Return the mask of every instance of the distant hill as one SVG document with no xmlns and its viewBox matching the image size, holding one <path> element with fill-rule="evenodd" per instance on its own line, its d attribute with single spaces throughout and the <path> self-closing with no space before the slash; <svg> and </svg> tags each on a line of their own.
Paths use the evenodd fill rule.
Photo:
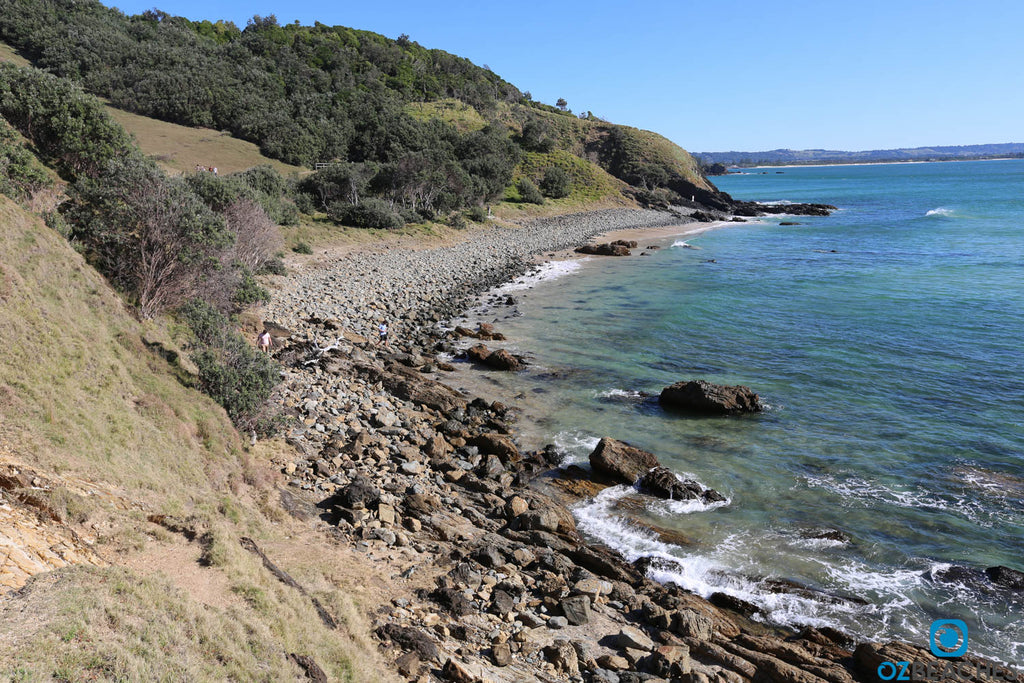
<svg viewBox="0 0 1024 683">
<path fill-rule="evenodd" d="M 1024 143 L 1002 143 L 977 145 L 925 147 L 859 151 L 847 151 L 816 149 L 806 150 L 780 149 L 756 152 L 702 152 L 695 154 L 706 168 L 714 164 L 730 166 L 808 165 L 838 163 L 872 163 L 914 161 L 962 160 L 1024 156 Z"/>
</svg>

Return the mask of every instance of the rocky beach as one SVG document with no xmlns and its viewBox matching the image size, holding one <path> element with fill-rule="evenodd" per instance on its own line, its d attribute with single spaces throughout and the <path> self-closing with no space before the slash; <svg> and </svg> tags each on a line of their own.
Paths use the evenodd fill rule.
<svg viewBox="0 0 1024 683">
<path fill-rule="evenodd" d="M 443 323 L 463 313 L 486 289 L 522 275 L 539 257 L 578 247 L 598 235 L 629 229 L 656 229 L 686 224 L 692 217 L 679 213 L 618 209 L 538 220 L 524 225 L 478 228 L 440 247 L 411 249 L 389 243 L 319 259 L 274 282 L 274 297 L 263 313 L 284 377 L 279 399 L 293 419 L 286 434 L 295 458 L 277 464 L 285 475 L 284 506 L 378 565 L 382 576 L 394 577 L 386 608 L 376 615 L 375 631 L 397 671 L 409 680 L 492 681 L 550 680 L 615 681 L 679 680 L 693 682 L 784 681 L 790 683 L 875 681 L 884 662 L 922 662 L 922 669 L 909 680 L 937 680 L 952 662 L 961 681 L 993 679 L 992 664 L 966 656 L 947 661 L 908 643 L 856 643 L 837 630 L 806 628 L 797 632 L 758 621 L 757 607 L 720 593 L 705 598 L 647 578 L 650 559 L 631 564 L 578 531 L 571 507 L 615 483 L 637 484 L 639 495 L 719 501 L 722 495 L 693 481 L 680 480 L 650 453 L 604 438 L 590 457 L 591 470 L 558 467 L 561 457 L 554 447 L 524 452 L 516 441 L 515 411 L 500 403 L 462 393 L 445 383 L 453 368 L 445 359 L 472 343 L 471 357 L 486 367 L 515 370 L 517 358 L 485 347 L 502 332 L 489 326 L 449 331 Z M 378 344 L 377 328 L 389 324 L 389 343 Z M 1024 681 L 1021 674 L 997 669 L 1005 680 Z M 779 590 L 807 590 L 803 586 L 780 584 Z"/>
</svg>

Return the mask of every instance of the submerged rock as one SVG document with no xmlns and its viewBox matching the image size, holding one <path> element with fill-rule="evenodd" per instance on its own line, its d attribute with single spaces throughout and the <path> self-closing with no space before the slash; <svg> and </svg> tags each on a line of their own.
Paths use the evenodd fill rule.
<svg viewBox="0 0 1024 683">
<path fill-rule="evenodd" d="M 764 409 L 757 394 L 745 386 L 727 386 L 714 384 L 703 380 L 690 380 L 677 383 L 663 389 L 658 399 L 662 406 L 690 412 L 710 414 L 734 414 L 760 412 Z"/>
</svg>

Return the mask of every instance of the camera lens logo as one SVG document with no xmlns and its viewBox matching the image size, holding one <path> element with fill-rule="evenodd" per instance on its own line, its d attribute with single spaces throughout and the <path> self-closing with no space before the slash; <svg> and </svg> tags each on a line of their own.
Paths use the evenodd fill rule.
<svg viewBox="0 0 1024 683">
<path fill-rule="evenodd" d="M 929 638 L 930 650 L 935 656 L 945 658 L 962 656 L 967 653 L 968 643 L 968 628 L 964 620 L 954 619 L 940 619 L 931 623 Z"/>
</svg>

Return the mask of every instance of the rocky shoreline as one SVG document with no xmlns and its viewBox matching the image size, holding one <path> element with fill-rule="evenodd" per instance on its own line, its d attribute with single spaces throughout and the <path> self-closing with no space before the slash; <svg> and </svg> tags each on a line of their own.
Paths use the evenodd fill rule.
<svg viewBox="0 0 1024 683">
<path fill-rule="evenodd" d="M 277 337 L 275 353 L 283 368 L 282 404 L 298 421 L 285 437 L 295 450 L 294 458 L 280 464 L 288 483 L 281 493 L 284 506 L 320 525 L 339 542 L 375 558 L 384 576 L 395 577 L 391 607 L 378 614 L 376 632 L 400 674 L 410 680 L 488 681 L 559 680 L 617 682 L 656 680 L 734 683 L 766 680 L 793 683 L 876 681 L 881 663 L 908 661 L 944 665 L 926 649 L 902 643 L 853 643 L 836 630 L 807 628 L 797 633 L 755 621 L 755 607 L 721 594 L 708 601 L 677 587 L 648 580 L 644 560 L 634 565 L 579 535 L 569 505 L 594 495 L 624 461 L 624 472 L 648 471 L 666 480 L 655 459 L 604 442 L 595 472 L 556 469 L 560 456 L 553 447 L 522 453 L 515 441 L 515 413 L 504 405 L 461 394 L 443 383 L 446 365 L 435 352 L 452 348 L 453 336 L 437 325 L 463 312 L 480 292 L 524 273 L 534 255 L 575 247 L 600 233 L 629 227 L 679 225 L 686 216 L 655 211 L 607 210 L 479 231 L 451 247 L 415 250 L 386 248 L 354 253 L 281 280 L 266 314 Z M 379 346 L 375 331 L 381 321 L 390 325 L 391 342 Z M 985 681 L 983 667 L 960 680 Z M 1024 676 L 1007 672 L 1003 679 L 1024 682 Z M 983 666 L 965 656 L 955 662 Z"/>
</svg>

